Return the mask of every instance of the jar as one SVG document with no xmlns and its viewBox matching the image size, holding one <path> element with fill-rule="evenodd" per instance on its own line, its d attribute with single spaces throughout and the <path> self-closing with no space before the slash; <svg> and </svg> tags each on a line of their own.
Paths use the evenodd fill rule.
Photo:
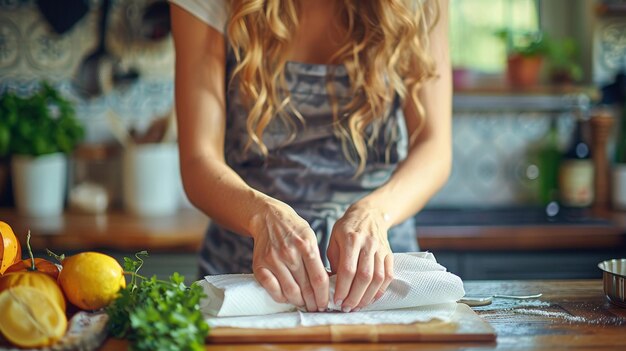
<svg viewBox="0 0 626 351">
<path fill-rule="evenodd" d="M 68 182 L 68 198 L 71 209 L 93 214 L 104 213 L 109 207 L 118 207 L 121 203 L 121 147 L 115 144 L 83 144 L 76 149 L 72 156 L 70 178 Z"/>
</svg>

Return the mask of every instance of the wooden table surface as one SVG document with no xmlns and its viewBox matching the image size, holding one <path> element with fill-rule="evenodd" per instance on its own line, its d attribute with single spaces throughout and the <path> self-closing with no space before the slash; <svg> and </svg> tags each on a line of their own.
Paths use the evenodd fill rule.
<svg viewBox="0 0 626 351">
<path fill-rule="evenodd" d="M 275 351 L 300 350 L 312 351 L 403 350 L 425 349 L 440 350 L 541 350 L 547 349 L 626 350 L 626 309 L 618 308 L 607 301 L 603 293 L 601 280 L 575 280 L 571 281 L 466 281 L 465 286 L 467 295 L 517 294 L 527 294 L 544 293 L 540 299 L 525 301 L 500 300 L 496 299 L 492 305 L 474 308 L 478 314 L 492 325 L 498 334 L 496 342 L 482 343 L 418 343 L 368 344 L 277 344 L 207 345 L 205 350 L 271 350 Z M 106 351 L 125 350 L 127 345 L 124 341 L 109 339 L 101 349 Z"/>
</svg>

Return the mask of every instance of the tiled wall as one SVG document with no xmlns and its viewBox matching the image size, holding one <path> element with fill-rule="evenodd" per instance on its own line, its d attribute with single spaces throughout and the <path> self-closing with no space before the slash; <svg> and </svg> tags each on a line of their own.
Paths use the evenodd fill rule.
<svg viewBox="0 0 626 351">
<path fill-rule="evenodd" d="M 454 159 L 452 172 L 449 181 L 444 187 L 431 201 L 429 205 L 433 207 L 479 206 L 483 207 L 521 205 L 531 205 L 537 202 L 539 179 L 536 168 L 536 154 L 541 145 L 542 138 L 549 131 L 551 118 L 556 118 L 561 148 L 566 147 L 574 125 L 573 113 L 544 113 L 522 112 L 516 113 L 501 111 L 502 112 L 455 113 L 453 127 L 453 145 Z"/>
<path fill-rule="evenodd" d="M 105 117 L 107 109 L 113 109 L 130 124 L 146 125 L 152 117 L 166 113 L 173 103 L 173 53 L 170 39 L 157 44 L 133 43 L 128 34 L 129 21 L 135 20 L 139 9 L 151 0 L 114 1 L 110 21 L 108 47 L 113 54 L 122 58 L 126 65 L 140 69 L 141 79 L 126 90 L 115 90 L 104 96 L 89 100 L 81 98 L 74 88 L 72 82 L 81 61 L 96 46 L 96 30 L 98 19 L 98 0 L 90 0 L 91 10 L 71 31 L 62 37 L 52 34 L 38 13 L 33 1 L 0 0 L 0 94 L 8 88 L 16 89 L 26 94 L 42 79 L 50 80 L 77 104 L 78 117 L 86 124 L 89 141 L 98 141 L 110 138 Z M 454 115 L 454 164 L 451 179 L 445 187 L 431 202 L 431 206 L 504 206 L 532 202 L 535 184 L 525 176 L 528 165 L 528 153 L 548 130 L 549 120 L 545 114 L 500 112 L 496 113 L 473 113 L 465 112 Z M 563 114 L 559 118 L 563 144 L 571 131 L 571 115 Z"/>
<path fill-rule="evenodd" d="M 594 35 L 594 51 L 593 68 L 594 82 L 601 84 L 605 84 L 612 81 L 615 75 L 619 69 L 626 70 L 626 16 L 620 17 L 608 17 L 600 19 L 597 24 Z M 622 1 L 625 5 L 626 1 Z"/>
<path fill-rule="evenodd" d="M 171 40 L 154 43 L 135 42 L 128 33 L 129 22 L 137 21 L 137 14 L 150 0 L 114 1 L 110 12 L 107 46 L 112 55 L 121 59 L 122 65 L 140 70 L 141 79 L 127 88 L 114 90 L 105 96 L 83 100 L 73 84 L 78 70 L 84 58 L 94 50 L 97 44 L 97 30 L 99 19 L 99 0 L 89 0 L 90 12 L 68 32 L 60 37 L 50 30 L 47 23 L 39 13 L 34 1 L 0 0 L 0 94 L 10 87 L 26 94 L 37 87 L 38 82 L 43 79 L 48 80 L 61 89 L 66 96 L 76 102 L 77 114 L 86 126 L 88 140 L 97 141 L 110 138 L 105 118 L 106 111 L 111 108 L 130 124 L 143 128 L 153 117 L 167 113 L 173 102 L 173 53 Z"/>
</svg>

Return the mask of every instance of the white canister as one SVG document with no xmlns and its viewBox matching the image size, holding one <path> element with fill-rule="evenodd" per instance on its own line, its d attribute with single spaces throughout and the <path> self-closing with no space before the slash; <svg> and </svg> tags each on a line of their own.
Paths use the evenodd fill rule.
<svg viewBox="0 0 626 351">
<path fill-rule="evenodd" d="M 131 145 L 124 150 L 123 173 L 123 196 L 125 208 L 135 214 L 143 216 L 156 216 L 173 214 L 179 209 L 179 184 L 180 180 L 177 143 L 159 143 L 157 144 L 147 144 Z"/>
<path fill-rule="evenodd" d="M 17 155 L 13 156 L 11 161 L 12 169 L 13 188 L 14 192 L 16 205 L 19 212 L 25 215 L 42 217 L 45 216 L 57 216 L 63 213 L 64 201 L 67 173 L 67 158 L 65 154 L 61 153 L 52 154 L 34 157 L 33 156 Z"/>
<path fill-rule="evenodd" d="M 621 210 L 626 210 L 626 164 L 614 164 L 612 171 L 612 198 L 613 208 Z"/>
</svg>

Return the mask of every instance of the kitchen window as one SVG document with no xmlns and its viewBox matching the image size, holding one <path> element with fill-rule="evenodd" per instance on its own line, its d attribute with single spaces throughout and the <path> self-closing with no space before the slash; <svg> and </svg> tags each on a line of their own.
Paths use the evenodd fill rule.
<svg viewBox="0 0 626 351">
<path fill-rule="evenodd" d="M 539 15 L 539 0 L 450 0 L 450 41 L 452 62 L 454 67 L 461 67 L 485 73 L 500 73 L 505 70 L 506 62 L 506 43 L 495 34 L 504 28 L 515 34 L 519 34 L 538 31 L 540 22 Z"/>
</svg>

